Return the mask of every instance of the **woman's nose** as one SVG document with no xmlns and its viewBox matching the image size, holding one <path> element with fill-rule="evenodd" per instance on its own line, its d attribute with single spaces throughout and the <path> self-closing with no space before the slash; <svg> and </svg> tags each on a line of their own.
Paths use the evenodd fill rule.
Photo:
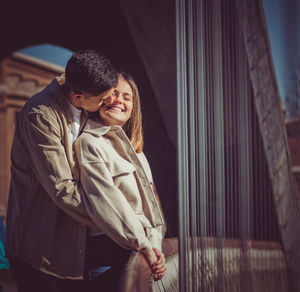
<svg viewBox="0 0 300 292">
<path fill-rule="evenodd" d="M 122 102 L 121 97 L 120 95 L 117 95 L 113 96 L 112 104 L 113 103 L 118 104 Z"/>
</svg>

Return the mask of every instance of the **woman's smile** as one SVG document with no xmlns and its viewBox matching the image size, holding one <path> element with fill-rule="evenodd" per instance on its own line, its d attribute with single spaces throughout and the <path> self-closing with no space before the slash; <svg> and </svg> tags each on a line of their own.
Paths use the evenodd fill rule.
<svg viewBox="0 0 300 292">
<path fill-rule="evenodd" d="M 131 87 L 129 83 L 124 79 L 120 77 L 118 84 L 112 95 L 106 100 L 100 108 L 99 115 L 100 113 L 100 119 L 103 124 L 109 126 L 116 125 L 123 126 L 130 118 L 132 112 L 133 106 L 133 92 Z"/>
</svg>

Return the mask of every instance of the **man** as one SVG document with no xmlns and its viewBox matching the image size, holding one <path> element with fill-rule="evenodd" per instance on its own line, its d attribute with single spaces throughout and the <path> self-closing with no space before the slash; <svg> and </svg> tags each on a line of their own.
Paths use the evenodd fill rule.
<svg viewBox="0 0 300 292">
<path fill-rule="evenodd" d="M 87 118 L 86 111 L 97 111 L 104 99 L 109 97 L 117 83 L 117 74 L 107 58 L 93 50 L 83 50 L 74 54 L 67 63 L 65 85 L 60 85 L 56 79 L 42 91 L 29 99 L 19 114 L 15 127 L 15 133 L 11 155 L 11 181 L 7 219 L 6 253 L 9 258 L 13 274 L 21 291 L 76 291 L 82 281 L 74 281 L 82 278 L 84 267 L 84 260 L 86 233 L 87 226 L 95 227 L 86 212 L 81 199 L 83 192 L 79 184 L 76 180 L 77 174 L 72 147 L 72 143 L 79 133 Z"/>
<path fill-rule="evenodd" d="M 72 145 L 87 120 L 87 111 L 94 112 L 98 110 L 104 99 L 109 103 L 114 89 L 117 85 L 118 75 L 105 56 L 93 50 L 84 50 L 76 53 L 71 57 L 66 66 L 65 80 L 56 79 L 42 91 L 29 99 L 19 114 L 15 129 L 15 134 L 11 156 L 11 181 L 7 220 L 6 254 L 9 258 L 13 275 L 21 292 L 34 291 L 90 291 L 90 287 L 99 288 L 89 281 L 81 281 L 85 272 L 86 235 L 87 227 L 97 228 L 87 214 L 82 198 L 85 194 L 77 180 L 78 175 Z M 153 258 L 153 251 L 145 250 L 144 254 L 149 263 L 155 263 L 159 267 L 164 266 L 164 257 L 159 253 Z M 157 274 L 163 268 L 157 268 Z M 160 259 L 156 262 L 156 256 Z"/>
</svg>

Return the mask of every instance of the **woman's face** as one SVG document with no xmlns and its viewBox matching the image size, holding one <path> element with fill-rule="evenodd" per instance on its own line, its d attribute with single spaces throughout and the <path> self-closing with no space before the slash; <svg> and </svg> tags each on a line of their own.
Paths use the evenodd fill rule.
<svg viewBox="0 0 300 292">
<path fill-rule="evenodd" d="M 100 117 L 101 122 L 105 125 L 109 126 L 116 125 L 123 126 L 130 118 L 133 107 L 133 94 L 132 89 L 130 85 L 127 81 L 120 77 L 118 81 L 118 84 L 111 97 L 104 101 L 99 111 Z"/>
</svg>

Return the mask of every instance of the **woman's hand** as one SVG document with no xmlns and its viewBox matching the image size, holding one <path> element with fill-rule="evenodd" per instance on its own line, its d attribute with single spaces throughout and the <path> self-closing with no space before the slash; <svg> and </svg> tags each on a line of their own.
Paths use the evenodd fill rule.
<svg viewBox="0 0 300 292">
<path fill-rule="evenodd" d="M 153 250 L 145 250 L 141 251 L 142 253 L 145 257 L 147 261 L 151 268 L 153 275 L 154 280 L 156 281 L 162 279 L 163 277 L 166 273 L 165 258 L 164 254 L 157 249 L 155 248 L 151 249 Z"/>
<path fill-rule="evenodd" d="M 153 250 L 157 258 L 157 261 L 151 266 L 153 273 L 154 280 L 157 280 L 155 281 L 162 279 L 166 273 L 165 258 L 164 254 L 157 249 L 155 248 L 153 248 Z"/>
<path fill-rule="evenodd" d="M 158 258 L 157 258 L 156 254 L 153 249 L 149 250 L 141 250 L 142 253 L 145 257 L 150 267 L 152 267 L 153 264 L 157 262 Z"/>
</svg>

